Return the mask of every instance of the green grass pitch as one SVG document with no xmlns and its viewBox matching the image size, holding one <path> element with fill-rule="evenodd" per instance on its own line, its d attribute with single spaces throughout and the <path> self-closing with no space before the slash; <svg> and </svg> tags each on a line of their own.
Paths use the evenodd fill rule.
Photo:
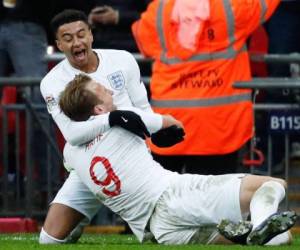
<svg viewBox="0 0 300 250">
<path fill-rule="evenodd" d="M 131 235 L 112 235 L 84 234 L 77 244 L 59 245 L 39 245 L 37 241 L 39 236 L 36 234 L 0 234 L 0 250 L 43 250 L 47 249 L 64 250 L 75 250 L 79 249 L 86 250 L 124 250 L 177 250 L 182 249 L 197 250 L 201 249 L 208 250 L 217 250 L 222 249 L 226 250 L 237 249 L 249 249 L 286 250 L 300 250 L 300 235 L 294 235 L 294 241 L 292 245 L 286 246 L 266 247 L 262 246 L 260 247 L 256 246 L 254 247 L 234 245 L 212 245 L 208 246 L 202 245 L 168 246 L 159 245 L 151 243 L 146 243 L 142 244 L 138 243 L 135 237 Z"/>
</svg>

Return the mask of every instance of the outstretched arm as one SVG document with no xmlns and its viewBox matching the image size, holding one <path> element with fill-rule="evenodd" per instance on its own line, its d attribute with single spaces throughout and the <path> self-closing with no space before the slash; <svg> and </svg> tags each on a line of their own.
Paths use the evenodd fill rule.
<svg viewBox="0 0 300 250">
<path fill-rule="evenodd" d="M 67 142 L 74 146 L 83 144 L 93 139 L 100 134 L 102 134 L 108 130 L 112 126 L 118 125 L 143 138 L 148 135 L 148 131 L 138 115 L 134 113 L 126 114 L 121 114 L 127 119 L 126 115 L 129 116 L 130 114 L 131 127 L 122 126 L 122 121 L 120 118 L 120 113 L 116 114 L 115 112 L 108 113 L 95 116 L 90 119 L 86 121 L 78 122 L 72 120 L 63 113 L 60 108 L 58 104 L 59 95 L 62 90 L 54 88 L 50 85 L 56 82 L 50 79 L 42 80 L 41 91 L 47 105 L 48 111 L 52 116 Z M 133 127 L 135 129 L 130 129 Z"/>
<path fill-rule="evenodd" d="M 151 113 L 140 110 L 135 108 L 130 107 L 128 108 L 124 108 L 129 110 L 134 111 L 139 115 L 140 115 L 147 128 L 151 134 L 152 143 L 159 147 L 169 147 L 174 145 L 184 140 L 185 133 L 184 131 L 183 124 L 170 115 L 162 115 L 155 113 Z"/>
<path fill-rule="evenodd" d="M 151 112 L 146 112 L 137 108 L 133 107 L 123 107 L 119 109 L 121 110 L 125 110 L 132 111 L 139 115 L 150 133 L 151 134 L 158 132 L 159 130 L 174 126 L 181 128 L 183 128 L 183 124 L 172 116 L 170 115 L 162 115 L 157 113 Z"/>
</svg>

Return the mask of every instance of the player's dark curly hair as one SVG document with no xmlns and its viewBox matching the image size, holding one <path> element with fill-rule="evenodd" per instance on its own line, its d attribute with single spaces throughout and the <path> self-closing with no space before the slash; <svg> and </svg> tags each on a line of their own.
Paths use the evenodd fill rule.
<svg viewBox="0 0 300 250">
<path fill-rule="evenodd" d="M 65 24 L 78 21 L 81 21 L 85 23 L 90 27 L 89 23 L 88 22 L 88 18 L 84 12 L 79 10 L 71 9 L 67 9 L 63 11 L 54 16 L 50 24 L 53 34 L 56 36 L 59 27 Z"/>
</svg>

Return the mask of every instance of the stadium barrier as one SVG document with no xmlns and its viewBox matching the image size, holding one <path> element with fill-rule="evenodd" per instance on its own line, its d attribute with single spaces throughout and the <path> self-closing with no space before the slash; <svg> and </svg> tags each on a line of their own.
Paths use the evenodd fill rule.
<svg viewBox="0 0 300 250">
<path fill-rule="evenodd" d="M 23 103 L 2 103 L 0 109 L 0 132 L 1 136 L 0 147 L 0 206 L 0 216 L 22 216 L 40 218 L 46 215 L 48 207 L 48 202 L 52 200 L 57 190 L 53 183 L 51 163 L 51 154 L 61 161 L 62 158 L 61 153 L 63 142 L 56 140 L 51 133 L 51 125 L 45 127 L 40 120 L 40 113 L 44 113 L 47 117 L 47 122 L 53 125 L 52 119 L 47 114 L 46 105 L 39 103 L 32 103 L 32 96 L 33 88 L 39 85 L 41 78 L 35 77 L 0 77 L 0 88 L 10 86 L 15 86 L 17 90 L 26 89 L 22 95 Z M 41 191 L 41 187 L 35 183 L 41 173 L 36 172 L 36 166 L 34 165 L 33 144 L 35 133 L 33 127 L 39 127 L 44 135 L 46 139 L 47 149 L 46 159 L 48 163 L 46 169 L 47 182 L 46 183 L 46 191 Z M 271 78 L 257 78 L 250 82 L 236 83 L 234 87 L 241 88 L 264 89 L 290 89 L 297 90 L 300 86 L 300 79 L 286 78 L 275 79 Z M 294 132 L 299 130 L 300 116 L 294 114 L 291 119 L 295 119 L 295 124 L 288 130 L 278 128 L 284 135 L 286 148 L 285 151 L 285 178 L 289 181 L 290 175 L 289 169 L 290 139 L 290 133 L 292 129 Z M 299 111 L 299 103 L 292 104 L 288 103 L 277 104 L 261 103 L 254 105 L 255 112 L 275 110 Z M 272 59 L 272 55 L 258 56 L 252 60 L 274 61 L 281 63 L 300 63 L 300 55 L 289 55 L 277 56 Z M 272 133 L 268 137 L 268 150 L 267 155 L 268 173 L 272 173 Z M 54 53 L 45 57 L 48 62 L 57 62 L 64 58 L 62 54 L 58 53 Z M 13 144 L 14 171 L 12 178 L 10 166 L 12 159 L 10 149 L 10 144 Z M 61 170 L 60 184 L 63 183 L 66 173 Z M 140 55 L 134 55 L 139 62 L 145 62 L 145 59 Z M 150 77 L 143 77 L 142 79 L 146 85 L 149 85 Z M 287 116 L 279 121 L 284 121 L 287 125 L 290 118 Z M 152 62 L 148 58 L 146 62 Z M 273 119 L 281 119 L 279 116 Z M 10 137 L 11 134 L 15 136 Z"/>
<path fill-rule="evenodd" d="M 300 53 L 282 54 L 268 54 L 256 53 L 252 53 L 250 56 L 251 61 L 255 62 L 276 63 L 300 63 Z M 63 53 L 57 52 L 53 52 L 55 53 L 50 53 L 45 55 L 45 61 L 50 62 L 58 62 L 64 59 L 65 55 Z M 145 62 L 152 62 L 153 60 L 149 58 L 147 58 L 142 55 L 138 53 L 133 53 L 133 55 L 137 61 L 138 63 Z"/>
<path fill-rule="evenodd" d="M 267 152 L 265 152 L 267 156 L 266 162 L 267 168 L 266 175 L 274 175 L 272 170 L 273 164 L 273 145 L 274 135 L 282 135 L 284 143 L 283 166 L 283 176 L 288 184 L 288 194 L 290 187 L 290 176 L 294 177 L 298 176 L 297 180 L 299 184 L 300 175 L 299 171 L 290 172 L 290 166 L 291 152 L 290 148 L 291 144 L 291 136 L 299 135 L 300 131 L 300 103 L 255 103 L 254 105 L 255 117 L 259 111 L 267 114 L 263 117 L 267 119 L 267 129 L 266 127 L 267 135 Z M 296 90 L 295 95 L 298 95 L 298 89 L 300 89 L 300 78 L 256 78 L 248 82 L 236 82 L 234 85 L 235 88 L 252 88 L 254 93 L 258 90 L 284 90 Z M 250 143 L 250 159 L 252 160 L 256 158 L 254 149 L 256 148 L 256 137 L 254 136 Z M 252 173 L 256 173 L 255 168 L 258 167 L 253 164 L 249 164 Z M 286 199 L 286 207 L 289 207 L 289 199 Z M 296 192 L 299 192 L 299 186 L 296 187 Z M 298 166 L 299 162 L 297 162 Z"/>
<path fill-rule="evenodd" d="M 53 171 L 52 164 L 55 157 L 61 162 L 62 158 L 61 150 L 59 150 L 51 128 L 54 126 L 52 120 L 48 114 L 44 103 L 33 103 L 33 96 L 34 88 L 38 88 L 41 78 L 31 77 L 0 77 L 0 90 L 3 86 L 3 93 L 0 111 L 0 131 L 1 135 L 0 148 L 0 183 L 1 187 L 0 198 L 0 216 L 16 216 L 37 217 L 44 216 L 49 203 L 58 189 L 54 190 L 52 177 Z M 40 151 L 38 148 L 44 148 L 44 167 L 41 162 L 36 161 L 37 155 Z M 21 99 L 23 103 L 18 103 L 17 99 Z M 8 88 L 10 93 L 5 93 Z M 13 94 L 15 98 L 11 98 Z"/>
</svg>

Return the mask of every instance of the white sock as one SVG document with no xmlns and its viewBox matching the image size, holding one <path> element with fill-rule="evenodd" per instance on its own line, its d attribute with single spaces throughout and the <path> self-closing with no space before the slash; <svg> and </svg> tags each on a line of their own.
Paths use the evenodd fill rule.
<svg viewBox="0 0 300 250">
<path fill-rule="evenodd" d="M 64 240 L 56 239 L 55 237 L 51 236 L 42 228 L 40 234 L 39 239 L 39 243 L 42 244 L 62 244 L 67 242 L 67 241 L 65 238 Z"/>
<path fill-rule="evenodd" d="M 253 225 L 253 228 L 255 228 L 262 222 L 271 215 L 277 212 L 279 203 L 280 203 L 285 196 L 285 189 L 283 185 L 278 182 L 274 181 L 269 181 L 261 185 L 254 194 L 251 200 L 250 205 L 251 221 Z"/>
<path fill-rule="evenodd" d="M 291 233 L 288 231 L 285 232 L 280 234 L 271 239 L 270 241 L 265 244 L 266 245 L 275 246 L 280 245 L 291 244 L 292 238 Z"/>
</svg>

